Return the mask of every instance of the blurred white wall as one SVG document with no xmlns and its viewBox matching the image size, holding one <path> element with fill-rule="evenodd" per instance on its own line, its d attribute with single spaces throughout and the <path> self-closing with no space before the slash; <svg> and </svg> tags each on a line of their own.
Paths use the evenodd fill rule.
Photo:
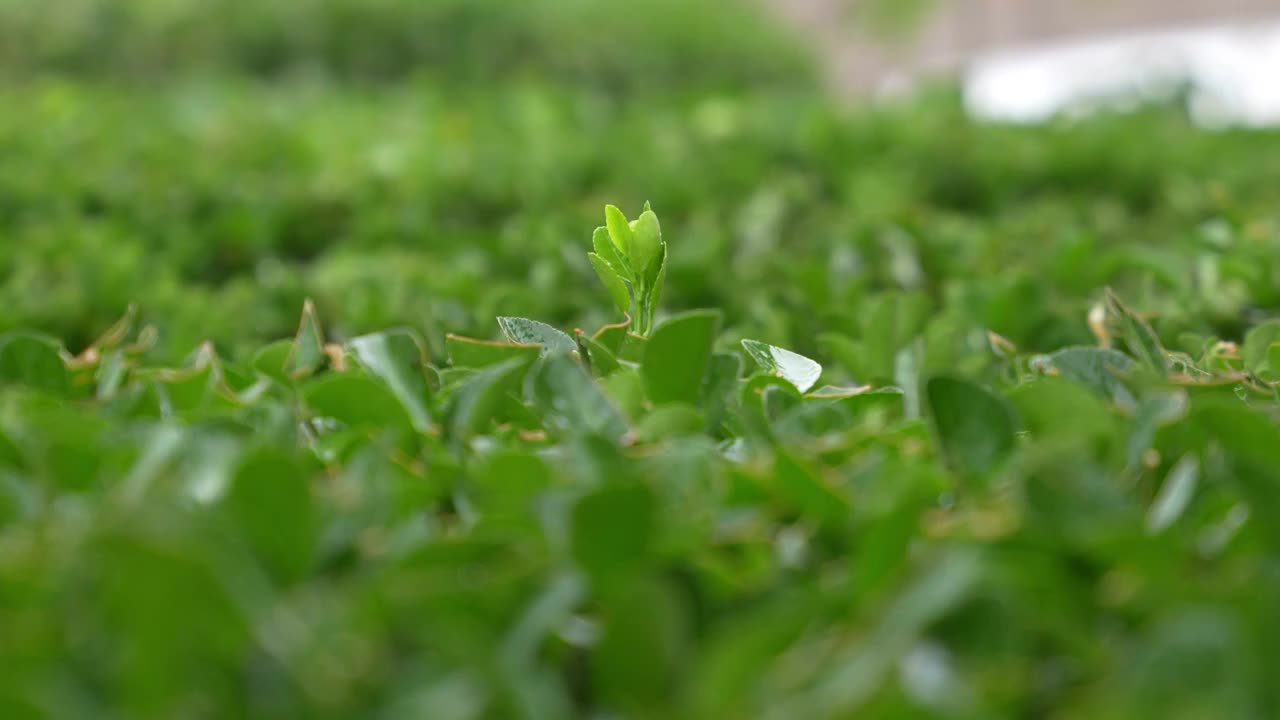
<svg viewBox="0 0 1280 720">
<path fill-rule="evenodd" d="M 1206 126 L 1235 125 L 1258 126 L 1280 125 L 1280 20 L 1268 22 L 1216 25 L 1181 30 L 1125 33 L 1044 45 L 1038 48 L 980 53 L 968 63 L 964 73 L 965 101 L 972 114 L 987 119 L 1018 122 L 1039 122 L 1061 112 L 1081 112 L 1100 106 L 1119 107 L 1144 99 L 1158 98 L 1184 88 L 1189 94 L 1190 108 L 1196 121 Z"/>
<path fill-rule="evenodd" d="M 1205 123 L 1220 124 L 1230 121 L 1253 125 L 1278 123 L 1280 82 L 1280 0 L 939 0 L 927 21 L 910 36 L 886 39 L 860 28 L 849 8 L 861 0 L 764 0 L 812 37 L 824 56 L 833 86 L 854 97 L 909 88 L 915 80 L 937 73 L 961 73 L 970 107 L 978 116 L 1011 121 L 1038 121 L 1055 112 L 1162 92 L 1172 84 L 1184 82 L 1192 87 L 1195 115 Z"/>
</svg>

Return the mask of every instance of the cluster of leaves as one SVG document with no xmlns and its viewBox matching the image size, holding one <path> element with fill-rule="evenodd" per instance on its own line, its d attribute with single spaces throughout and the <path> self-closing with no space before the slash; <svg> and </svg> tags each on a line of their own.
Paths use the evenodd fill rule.
<svg viewBox="0 0 1280 720">
<path fill-rule="evenodd" d="M 611 298 L 622 313 L 634 318 L 633 328 L 643 336 L 651 332 L 664 281 L 667 252 L 657 217 L 646 202 L 643 213 L 634 221 L 628 221 L 622 211 L 611 205 L 606 207 L 606 225 L 596 229 L 592 238 L 594 252 L 588 254 L 592 267 L 607 289 Z"/>
<path fill-rule="evenodd" d="M 1273 613 L 1280 602 L 1280 321 L 1257 324 L 1239 344 L 1205 336 L 1195 351 L 1172 350 L 1144 317 L 1107 290 L 1078 320 L 1092 341 L 1041 355 L 989 330 L 913 332 L 903 344 L 832 340 L 832 366 L 770 343 L 725 333 L 720 310 L 677 312 L 646 327 L 628 317 L 589 334 L 519 317 L 497 318 L 504 342 L 449 335 L 439 358 L 413 329 L 391 329 L 332 343 L 309 302 L 294 337 L 260 347 L 244 363 L 225 359 L 206 343 L 175 368 L 147 361 L 156 334 L 130 314 L 76 356 L 39 333 L 0 335 L 0 715 L 7 717 L 695 717 L 1272 717 L 1280 710 L 1280 692 L 1267 668 L 1280 649 Z M 632 224 L 613 207 L 592 245 L 608 296 L 629 310 L 644 306 L 652 257 L 668 258 L 650 209 Z M 887 384 L 872 370 L 891 346 Z"/>
</svg>

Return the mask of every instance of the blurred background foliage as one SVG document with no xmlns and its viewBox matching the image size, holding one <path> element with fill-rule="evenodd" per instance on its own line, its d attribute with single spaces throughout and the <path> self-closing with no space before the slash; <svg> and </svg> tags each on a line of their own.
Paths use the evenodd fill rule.
<svg viewBox="0 0 1280 720">
<path fill-rule="evenodd" d="M 801 52 L 799 43 L 777 31 L 769 20 L 748 3 L 707 0 L 646 0 L 637 4 L 590 0 L 299 0 L 275 3 L 252 0 L 64 0 L 49 4 L 19 0 L 0 2 L 0 64 L 11 77 L 42 71 L 147 84 L 192 74 L 228 74 L 265 79 L 315 76 L 362 85 L 394 83 L 420 74 L 450 85 L 482 84 L 519 77 L 585 84 L 599 91 L 680 90 L 796 83 L 812 61 Z"/>
</svg>

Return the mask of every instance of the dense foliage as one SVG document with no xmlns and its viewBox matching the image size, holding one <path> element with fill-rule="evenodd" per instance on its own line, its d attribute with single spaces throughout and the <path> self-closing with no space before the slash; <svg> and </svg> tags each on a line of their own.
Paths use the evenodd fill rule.
<svg viewBox="0 0 1280 720">
<path fill-rule="evenodd" d="M 38 14 L 26 3 L 0 4 L 0 45 L 17 80 L 0 90 L 0 718 L 746 718 L 1271 718 L 1280 713 L 1274 658 L 1280 655 L 1280 169 L 1269 155 L 1275 133 L 1195 131 L 1173 107 L 1030 129 L 974 125 L 946 93 L 850 113 L 822 98 L 764 22 L 689 2 L 699 15 L 623 14 L 584 0 L 518 2 L 214 3 L 219 23 L 200 21 L 200 3 L 74 0 Z M 455 45 L 514 37 L 543 51 L 511 56 Z"/>
<path fill-rule="evenodd" d="M 0 113 L 0 150 L 8 160 L 0 179 L 1 330 L 37 326 L 80 350 L 133 302 L 158 325 L 165 359 L 176 360 L 206 338 L 238 358 L 256 343 L 289 333 L 304 297 L 313 296 L 343 337 L 406 322 L 422 332 L 438 358 L 445 332 L 491 335 L 494 315 L 527 314 L 566 325 L 597 326 L 609 318 L 594 300 L 594 275 L 583 254 L 568 250 L 607 201 L 634 208 L 650 199 L 684 247 L 671 258 L 670 308 L 721 307 L 730 325 L 813 351 L 820 332 L 861 333 L 865 308 L 886 292 L 914 292 L 927 314 L 951 306 L 1028 347 L 1045 349 L 1089 339 L 1080 321 L 1101 286 L 1117 285 L 1173 336 L 1187 329 L 1238 338 L 1256 309 L 1277 308 L 1273 193 L 1280 171 L 1259 148 L 1274 140 L 1269 134 L 1200 134 L 1174 112 L 1101 119 L 1044 130 L 977 126 L 947 96 L 848 116 L 816 97 L 754 93 L 680 99 L 621 100 L 527 84 L 461 94 L 418 85 L 367 91 L 323 85 L 188 84 L 145 90 L 47 80 L 0 90 L 0 105 L 24 111 Z M 964 283 L 975 275 L 996 275 L 992 282 Z"/>
</svg>

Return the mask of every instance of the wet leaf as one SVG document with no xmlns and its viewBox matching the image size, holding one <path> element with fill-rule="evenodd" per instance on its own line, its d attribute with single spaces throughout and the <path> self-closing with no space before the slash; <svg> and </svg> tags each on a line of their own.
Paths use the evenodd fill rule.
<svg viewBox="0 0 1280 720">
<path fill-rule="evenodd" d="M 504 336 L 512 343 L 528 345 L 542 345 L 544 355 L 555 352 L 573 352 L 576 348 L 576 344 L 571 336 L 547 324 L 525 318 L 507 317 L 498 317 L 498 323 Z"/>
</svg>

